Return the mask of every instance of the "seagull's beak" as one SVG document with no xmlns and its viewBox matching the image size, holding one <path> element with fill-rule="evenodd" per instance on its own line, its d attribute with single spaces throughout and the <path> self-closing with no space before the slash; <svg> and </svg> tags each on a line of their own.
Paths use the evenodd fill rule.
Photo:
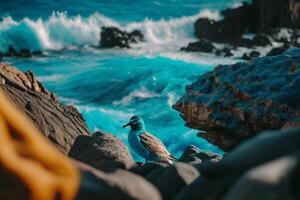
<svg viewBox="0 0 300 200">
<path fill-rule="evenodd" d="M 127 128 L 126 127 L 131 125 L 130 122 L 128 123 L 124 125 L 123 124 L 123 128 Z"/>
</svg>

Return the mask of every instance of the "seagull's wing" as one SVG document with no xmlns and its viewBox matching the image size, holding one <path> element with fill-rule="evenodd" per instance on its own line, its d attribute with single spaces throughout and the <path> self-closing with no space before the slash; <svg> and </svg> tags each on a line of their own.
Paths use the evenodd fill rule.
<svg viewBox="0 0 300 200">
<path fill-rule="evenodd" d="M 174 157 L 170 154 L 166 148 L 159 139 L 152 135 L 148 133 L 144 133 L 139 135 L 141 144 L 149 151 L 154 154 L 157 155 L 160 160 L 174 160 Z"/>
</svg>

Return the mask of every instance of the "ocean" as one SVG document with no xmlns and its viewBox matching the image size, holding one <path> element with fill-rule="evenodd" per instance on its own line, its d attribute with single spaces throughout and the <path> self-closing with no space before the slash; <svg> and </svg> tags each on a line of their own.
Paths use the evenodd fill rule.
<svg viewBox="0 0 300 200">
<path fill-rule="evenodd" d="M 197 40 L 194 35 L 193 22 L 200 17 L 208 17 L 214 19 L 221 19 L 220 10 L 241 5 L 242 0 L 165 0 L 161 1 L 151 0 L 89 0 L 81 1 L 62 0 L 58 1 L 52 0 L 0 0 L 0 51 L 5 52 L 10 44 L 17 49 L 26 48 L 33 50 L 42 50 L 44 55 L 31 58 L 4 58 L 3 61 L 23 70 L 31 70 L 36 74 L 38 79 L 51 91 L 55 93 L 63 103 L 74 105 L 83 115 L 91 132 L 100 130 L 114 134 L 127 144 L 128 129 L 123 129 L 122 125 L 128 121 L 131 116 L 137 114 L 143 117 L 148 131 L 161 139 L 171 153 L 178 157 L 187 146 L 192 144 L 203 150 L 224 154 L 221 150 L 196 136 L 199 131 L 185 127 L 184 122 L 176 111 L 172 109 L 172 105 L 184 94 L 186 85 L 196 80 L 198 76 L 213 69 L 216 65 L 235 63 L 238 59 L 217 57 L 213 55 L 202 53 L 188 53 L 180 51 L 181 47 L 185 46 L 190 42 Z M 142 31 L 145 37 L 145 42 L 133 45 L 132 49 L 102 49 L 94 48 L 100 42 L 100 34 L 102 26 L 115 26 L 128 31 L 136 29 Z M 132 152 L 136 160 L 141 160 L 137 155 Z"/>
</svg>

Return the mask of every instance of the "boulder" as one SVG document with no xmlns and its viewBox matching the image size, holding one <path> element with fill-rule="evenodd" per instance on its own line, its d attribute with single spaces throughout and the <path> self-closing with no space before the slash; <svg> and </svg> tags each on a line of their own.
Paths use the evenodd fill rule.
<svg viewBox="0 0 300 200">
<path fill-rule="evenodd" d="M 133 31 L 129 33 L 130 32 L 123 31 L 115 27 L 102 27 L 101 34 L 101 41 L 100 39 L 99 46 L 102 48 L 110 48 L 115 47 L 126 48 L 130 48 L 130 43 L 137 43 L 143 41 L 143 35 L 140 31 L 136 30 Z"/>
<path fill-rule="evenodd" d="M 268 54 L 266 55 L 269 56 L 276 56 L 280 55 L 285 52 L 285 51 L 289 49 L 289 46 L 285 45 L 282 45 L 284 46 L 272 48 Z"/>
<path fill-rule="evenodd" d="M 119 140 L 116 136 L 98 131 L 91 136 L 78 136 L 75 141 L 71 148 L 69 153 L 69 157 L 71 157 L 79 161 L 83 162 L 103 171 L 113 171 L 117 169 L 117 168 L 128 169 L 135 164 L 131 155 L 128 149 L 124 143 Z"/>
<path fill-rule="evenodd" d="M 202 151 L 193 145 L 190 145 L 184 152 L 178 160 L 180 162 L 189 163 L 187 164 L 193 165 L 201 163 L 205 161 L 209 161 L 216 162 L 221 160 L 222 158 L 222 156 L 212 152 Z"/>
<path fill-rule="evenodd" d="M 189 43 L 187 47 L 180 49 L 184 51 L 199 52 L 211 53 L 211 52 L 215 51 L 215 47 L 208 41 L 203 39 L 196 42 L 190 43 Z"/>
<path fill-rule="evenodd" d="M 87 200 L 91 199 L 100 200 L 104 199 L 117 200 L 121 199 L 124 200 L 162 200 L 161 196 L 156 188 L 146 180 L 139 176 L 123 170 L 118 170 L 112 173 L 106 173 L 79 162 L 75 162 L 76 166 L 80 169 L 81 175 L 81 182 L 79 190 L 76 199 L 81 200 Z"/>
<path fill-rule="evenodd" d="M 263 130 L 272 129 L 283 129 L 287 123 L 297 125 L 300 120 L 300 97 L 298 89 L 300 87 L 299 54 L 300 49 L 295 49 L 280 56 L 274 57 L 265 57 L 252 60 L 247 63 L 238 63 L 231 65 L 218 66 L 212 71 L 200 76 L 196 82 L 186 87 L 186 93 L 173 107 L 180 112 L 188 127 L 201 130 L 207 132 L 198 135 L 227 152 L 243 141 L 254 136 Z"/>
<path fill-rule="evenodd" d="M 241 184 L 238 181 L 252 171 L 256 171 L 257 167 L 262 166 L 276 160 L 299 152 L 300 130 L 299 128 L 295 129 L 291 129 L 282 131 L 271 131 L 260 134 L 254 138 L 243 143 L 226 156 L 220 161 L 215 163 L 209 162 L 205 162 L 195 165 L 202 177 L 197 178 L 193 183 L 185 187 L 174 199 L 179 200 L 195 200 L 200 198 L 206 200 L 219 199 L 223 199 L 226 193 L 231 190 L 232 186 Z M 281 164 L 276 163 L 272 169 L 268 169 L 269 173 L 262 175 L 260 171 L 256 176 L 267 182 L 272 177 L 281 177 L 284 182 L 288 181 L 290 183 L 290 188 L 298 188 L 298 182 L 294 181 L 290 182 L 290 176 L 282 176 Z M 241 189 L 241 193 L 234 188 L 235 193 L 229 192 L 229 194 L 235 195 L 246 194 L 243 192 L 249 192 L 248 187 L 244 185 L 244 189 L 238 188 Z M 280 189 L 286 190 L 282 184 Z M 250 190 L 255 193 L 260 190 Z M 269 189 L 262 192 L 268 193 Z M 298 175 L 294 177 L 298 181 Z M 250 177 L 247 182 L 250 183 Z M 260 186 L 257 182 L 258 188 Z"/>
<path fill-rule="evenodd" d="M 273 199 L 271 200 L 292 199 L 300 199 L 299 186 L 300 186 L 299 182 L 300 154 L 298 153 L 296 154 L 290 155 L 267 163 L 254 168 L 245 173 L 230 190 L 224 199 L 227 200 L 251 200 L 253 199 L 260 200 Z"/>
<path fill-rule="evenodd" d="M 246 53 L 243 54 L 242 59 L 245 60 L 251 60 L 252 59 L 260 56 L 260 53 L 257 51 L 253 51 L 248 54 Z"/>
<path fill-rule="evenodd" d="M 155 169 L 165 168 L 169 166 L 170 165 L 166 163 L 156 162 L 148 162 L 144 164 L 141 164 L 143 163 L 136 165 L 135 165 L 129 170 L 132 172 L 142 176 L 146 176 L 151 173 L 151 172 L 157 170 Z"/>
<path fill-rule="evenodd" d="M 200 175 L 196 168 L 192 166 L 185 163 L 178 162 L 173 165 L 169 167 L 162 171 L 162 172 L 156 183 L 156 185 L 163 197 L 163 199 L 172 199 L 172 197 L 176 195 L 182 188 L 192 183 L 195 179 L 199 177 Z"/>
<path fill-rule="evenodd" d="M 89 135 L 89 131 L 81 114 L 72 106 L 68 106 L 60 104 L 55 95 L 47 90 L 35 77 L 33 73 L 29 71 L 24 73 L 6 64 L 0 64 L 0 88 L 10 97 L 12 101 L 18 105 L 21 110 L 23 110 L 45 136 L 60 150 L 65 154 L 68 153 L 77 136 L 82 135 Z"/>
</svg>

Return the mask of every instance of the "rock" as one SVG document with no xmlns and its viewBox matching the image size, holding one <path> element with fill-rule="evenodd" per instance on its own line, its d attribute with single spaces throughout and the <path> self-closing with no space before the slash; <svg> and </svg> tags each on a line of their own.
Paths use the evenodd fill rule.
<svg viewBox="0 0 300 200">
<path fill-rule="evenodd" d="M 205 40 L 201 39 L 203 40 L 196 41 L 198 42 L 189 43 L 187 47 L 181 49 L 181 50 L 195 52 L 201 52 L 210 53 L 214 51 L 215 49 L 215 48 L 209 41 Z"/>
<path fill-rule="evenodd" d="M 269 38 L 266 34 L 257 34 L 257 36 L 256 34 L 252 40 L 252 45 L 255 46 L 266 46 L 271 45 L 271 42 Z"/>
<path fill-rule="evenodd" d="M 135 30 L 130 33 L 121 30 L 115 27 L 102 27 L 101 34 L 101 39 L 99 45 L 102 48 L 110 48 L 115 47 L 126 48 L 130 48 L 130 43 L 137 43 L 143 41 L 143 35 L 140 31 L 136 30 Z"/>
<path fill-rule="evenodd" d="M 192 145 L 190 145 L 184 152 L 178 160 L 179 162 L 183 162 L 193 165 L 201 163 L 205 161 L 209 161 L 216 162 L 221 160 L 222 158 L 223 157 L 219 155 L 212 152 L 207 152 L 201 151 L 196 147 Z"/>
<path fill-rule="evenodd" d="M 29 71 L 24 73 L 12 67 L 5 64 L 0 64 L 0 87 L 27 115 L 34 123 L 39 130 L 60 150 L 65 154 L 67 154 L 78 135 L 89 135 L 89 132 L 85 122 L 81 114 L 72 106 L 61 105 L 54 94 L 48 91 L 35 77 L 33 73 Z"/>
<path fill-rule="evenodd" d="M 224 199 L 227 200 L 250 200 L 254 199 L 259 200 L 271 199 L 275 200 L 288 199 L 300 199 L 299 186 L 299 178 L 300 157 L 299 153 L 294 155 L 287 156 L 265 164 L 261 165 L 250 170 L 238 180 L 236 184 L 230 190 Z"/>
<path fill-rule="evenodd" d="M 104 199 L 117 200 L 121 199 L 128 200 L 160 200 L 162 199 L 157 189 L 146 180 L 139 176 L 123 170 L 118 170 L 112 173 L 105 173 L 82 163 L 76 162 L 76 166 L 77 165 L 81 172 L 81 183 L 78 194 L 76 199 L 81 200 L 87 200 L 91 199 L 100 200 Z"/>
<path fill-rule="evenodd" d="M 243 54 L 242 59 L 245 60 L 251 60 L 252 59 L 260 56 L 260 53 L 257 51 L 253 51 L 248 54 L 246 53 Z"/>
<path fill-rule="evenodd" d="M 236 145 L 245 140 L 254 136 L 263 130 L 272 129 L 282 129 L 287 123 L 300 122 L 300 100 L 300 96 L 298 91 L 299 85 L 300 71 L 298 70 L 299 60 L 299 49 L 295 49 L 280 56 L 259 58 L 246 63 L 239 63 L 232 65 L 220 66 L 216 67 L 213 71 L 200 76 L 196 82 L 186 87 L 186 93 L 173 107 L 182 113 L 183 119 L 187 122 L 186 126 L 196 129 L 207 131 L 198 135 L 215 145 L 226 151 L 233 149 Z"/>
<path fill-rule="evenodd" d="M 157 169 L 161 168 L 165 168 L 169 166 L 170 165 L 166 163 L 152 162 L 147 162 L 146 164 L 142 164 L 133 166 L 130 170 L 132 172 L 142 176 L 145 176 L 151 173 L 151 172 L 156 170 Z"/>
<path fill-rule="evenodd" d="M 28 49 L 20 49 L 19 54 L 20 57 L 28 57 L 26 58 L 32 57 L 32 52 Z"/>
<path fill-rule="evenodd" d="M 179 200 L 190 200 L 199 199 L 200 195 L 202 199 L 223 199 L 224 196 L 231 188 L 242 176 L 258 166 L 263 165 L 291 154 L 299 152 L 300 132 L 299 128 L 295 129 L 280 131 L 271 131 L 260 134 L 254 138 L 243 143 L 226 156 L 220 161 L 215 163 L 209 162 L 204 162 L 195 166 L 201 174 L 201 177 L 197 178 L 193 183 L 183 189 L 174 199 Z M 275 176 L 279 168 L 277 164 L 276 167 L 268 171 Z M 293 183 L 293 187 L 297 188 L 297 184 Z M 246 189 L 241 191 L 247 191 Z M 284 180 L 289 180 L 288 178 Z"/>
<path fill-rule="evenodd" d="M 19 55 L 15 48 L 11 45 L 9 45 L 6 55 L 6 56 L 11 57 L 18 57 Z"/>
<path fill-rule="evenodd" d="M 69 156 L 79 161 L 83 162 L 103 171 L 113 171 L 118 168 L 128 169 L 134 165 L 133 159 L 126 145 L 113 135 L 101 132 L 96 132 L 91 136 L 78 136 L 75 141 L 69 152 Z"/>
<path fill-rule="evenodd" d="M 182 163 L 178 162 L 173 165 L 165 169 L 159 178 L 156 185 L 163 197 L 163 199 L 172 199 L 172 197 L 176 195 L 183 187 L 188 185 L 190 184 L 200 175 L 196 168 L 192 166 L 185 163 Z"/>
<path fill-rule="evenodd" d="M 256 30 L 257 24 L 259 20 L 258 10 L 251 5 L 244 2 L 243 6 L 236 8 L 232 9 L 228 9 L 222 12 L 224 19 L 220 21 L 216 21 L 205 18 L 199 18 L 194 24 L 196 36 L 201 39 L 206 39 L 215 42 L 236 44 L 237 45 L 243 44 L 244 42 L 242 38 L 242 35 L 248 32 L 255 32 Z"/>
<path fill-rule="evenodd" d="M 275 56 L 280 55 L 286 51 L 289 47 L 285 45 L 284 46 L 272 48 L 271 51 L 266 55 L 269 56 Z"/>
</svg>

